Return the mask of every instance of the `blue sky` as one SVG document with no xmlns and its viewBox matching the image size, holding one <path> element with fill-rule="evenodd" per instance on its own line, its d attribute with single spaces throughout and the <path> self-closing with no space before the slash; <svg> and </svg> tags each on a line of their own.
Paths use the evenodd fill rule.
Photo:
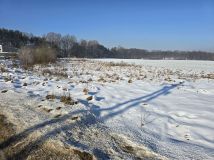
<svg viewBox="0 0 214 160">
<path fill-rule="evenodd" d="M 70 34 L 75 35 L 78 39 L 97 40 L 106 47 L 121 46 L 129 48 L 142 48 L 152 50 L 160 49 L 165 50 L 199 50 L 214 51 L 214 0 L 75 0 L 4 0 L 0 0 L 0 28 L 6 28 L 19 30 L 32 33 L 36 35 L 41 35 L 50 32 L 57 32 L 63 34 Z"/>
</svg>

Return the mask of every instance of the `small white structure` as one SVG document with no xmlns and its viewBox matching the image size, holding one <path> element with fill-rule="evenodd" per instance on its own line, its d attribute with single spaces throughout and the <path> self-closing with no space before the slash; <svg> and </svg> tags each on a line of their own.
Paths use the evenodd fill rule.
<svg viewBox="0 0 214 160">
<path fill-rule="evenodd" d="M 0 47 L 0 53 L 3 53 L 3 49 L 1 44 Z"/>
</svg>

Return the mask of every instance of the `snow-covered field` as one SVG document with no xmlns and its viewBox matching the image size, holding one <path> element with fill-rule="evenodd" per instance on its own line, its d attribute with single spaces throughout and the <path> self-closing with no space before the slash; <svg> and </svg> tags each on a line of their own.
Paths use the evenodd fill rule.
<svg viewBox="0 0 214 160">
<path fill-rule="evenodd" d="M 0 72 L 0 100 L 1 114 L 6 115 L 11 122 L 16 125 L 17 133 L 27 133 L 26 137 L 31 134 L 36 133 L 35 137 L 41 137 L 44 135 L 49 138 L 87 151 L 102 159 L 131 159 L 136 158 L 167 159 L 214 159 L 214 62 L 204 61 L 181 61 L 163 60 L 159 61 L 149 60 L 134 60 L 100 59 L 93 60 L 83 59 L 61 59 L 56 65 L 38 66 L 34 67 L 33 71 L 25 71 L 19 68 L 15 68 L 9 61 L 1 61 L 1 66 L 5 68 Z M 62 96 L 73 98 L 67 104 L 61 100 Z"/>
<path fill-rule="evenodd" d="M 181 69 L 184 71 L 201 71 L 210 72 L 214 72 L 214 62 L 212 61 L 204 61 L 186 60 L 152 60 L 134 59 L 98 59 L 99 61 L 108 62 L 123 62 L 131 64 L 142 65 L 147 66 L 160 67 L 172 69 Z"/>
</svg>

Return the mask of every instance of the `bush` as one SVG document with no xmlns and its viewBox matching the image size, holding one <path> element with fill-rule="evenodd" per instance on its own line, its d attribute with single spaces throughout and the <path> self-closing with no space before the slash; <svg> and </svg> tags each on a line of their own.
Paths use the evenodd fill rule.
<svg viewBox="0 0 214 160">
<path fill-rule="evenodd" d="M 24 66 L 28 66 L 33 64 L 33 59 L 32 48 L 26 47 L 22 47 L 19 54 L 19 58 Z"/>
<path fill-rule="evenodd" d="M 22 63 L 25 67 L 34 65 L 35 64 L 43 64 L 52 63 L 56 61 L 56 51 L 52 48 L 45 46 L 40 46 L 38 47 L 22 47 L 19 54 L 19 59 L 20 59 Z"/>
</svg>

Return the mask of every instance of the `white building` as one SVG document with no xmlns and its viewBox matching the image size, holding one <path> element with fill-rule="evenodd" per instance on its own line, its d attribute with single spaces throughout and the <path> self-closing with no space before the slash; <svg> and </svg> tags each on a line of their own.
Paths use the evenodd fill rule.
<svg viewBox="0 0 214 160">
<path fill-rule="evenodd" d="M 0 53 L 3 53 L 3 49 L 1 44 L 0 47 Z"/>
</svg>

